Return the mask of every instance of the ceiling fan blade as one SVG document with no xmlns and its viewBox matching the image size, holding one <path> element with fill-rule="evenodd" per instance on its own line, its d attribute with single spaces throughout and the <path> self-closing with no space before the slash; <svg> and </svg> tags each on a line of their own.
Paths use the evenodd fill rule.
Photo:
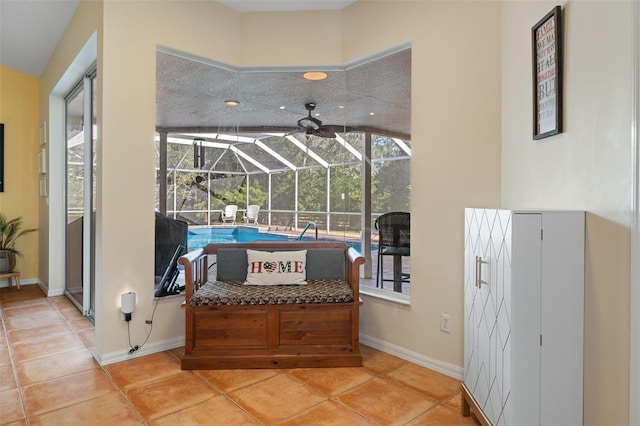
<svg viewBox="0 0 640 426">
<path fill-rule="evenodd" d="M 332 139 L 336 138 L 336 133 L 326 128 L 322 127 L 312 132 L 312 134 L 317 137 Z"/>
<path fill-rule="evenodd" d="M 282 138 L 299 133 L 304 131 L 304 129 L 296 128 L 296 129 L 289 131 L 285 133 L 280 132 L 267 134 L 263 135 L 254 139 L 260 141 L 266 139 L 268 139 L 274 137 L 282 137 Z"/>
</svg>

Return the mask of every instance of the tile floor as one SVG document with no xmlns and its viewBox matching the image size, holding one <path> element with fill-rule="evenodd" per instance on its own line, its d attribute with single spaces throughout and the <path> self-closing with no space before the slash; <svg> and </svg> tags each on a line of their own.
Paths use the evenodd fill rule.
<svg viewBox="0 0 640 426">
<path fill-rule="evenodd" d="M 216 370 L 184 371 L 180 369 L 181 348 L 100 367 L 93 359 L 88 349 L 93 345 L 94 333 L 92 324 L 79 313 L 64 296 L 46 298 L 37 285 L 27 285 L 19 291 L 14 288 L 0 288 L 0 303 L 2 327 L 0 338 L 0 424 L 5 425 L 345 425 L 475 425 L 474 420 L 460 415 L 460 382 L 448 377 L 363 345 L 364 366 L 357 368 L 267 370 Z"/>
</svg>

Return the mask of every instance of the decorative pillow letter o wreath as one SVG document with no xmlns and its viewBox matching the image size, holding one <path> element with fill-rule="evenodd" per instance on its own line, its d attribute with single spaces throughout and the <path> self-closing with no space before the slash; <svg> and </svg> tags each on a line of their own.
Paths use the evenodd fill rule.
<svg viewBox="0 0 640 426">
<path fill-rule="evenodd" d="M 270 252 L 247 249 L 247 253 L 248 267 L 245 285 L 294 285 L 307 284 L 306 279 L 306 250 Z"/>
</svg>

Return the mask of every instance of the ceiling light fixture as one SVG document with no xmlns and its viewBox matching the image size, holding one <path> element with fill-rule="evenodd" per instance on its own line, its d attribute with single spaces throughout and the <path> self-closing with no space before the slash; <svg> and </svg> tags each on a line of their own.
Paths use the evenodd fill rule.
<svg viewBox="0 0 640 426">
<path fill-rule="evenodd" d="M 235 100 L 226 100 L 225 103 L 228 106 L 238 106 L 240 102 Z"/>
<path fill-rule="evenodd" d="M 313 72 L 308 72 L 304 73 L 303 77 L 308 80 L 312 81 L 316 81 L 323 80 L 327 78 L 327 74 L 323 72 L 317 71 L 311 71 Z"/>
</svg>

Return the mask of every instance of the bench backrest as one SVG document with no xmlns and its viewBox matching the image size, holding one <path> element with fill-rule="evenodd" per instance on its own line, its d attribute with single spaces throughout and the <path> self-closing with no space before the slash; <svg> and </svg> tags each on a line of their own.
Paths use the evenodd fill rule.
<svg viewBox="0 0 640 426">
<path fill-rule="evenodd" d="M 346 279 L 345 266 L 345 253 L 344 249 L 336 248 L 304 248 L 307 250 L 306 279 Z M 217 251 L 217 281 L 246 280 L 248 264 L 246 249 L 242 248 L 219 248 Z M 300 249 L 275 248 L 272 250 L 268 249 L 263 251 L 272 251 L 298 250 Z"/>
</svg>

